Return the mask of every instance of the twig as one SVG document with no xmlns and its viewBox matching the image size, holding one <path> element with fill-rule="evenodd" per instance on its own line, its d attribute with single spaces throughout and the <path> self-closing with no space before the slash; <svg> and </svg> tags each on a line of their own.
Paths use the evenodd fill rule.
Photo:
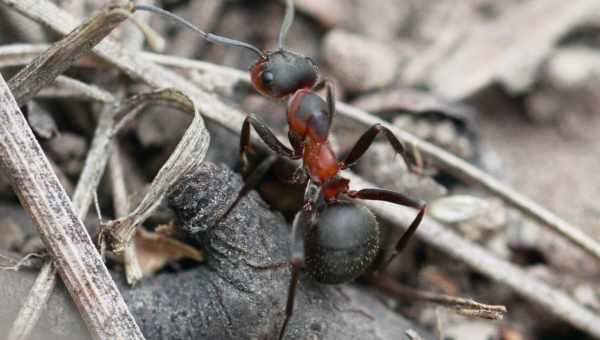
<svg viewBox="0 0 600 340">
<path fill-rule="evenodd" d="M 106 107 L 100 116 L 96 130 L 92 141 L 90 150 L 87 155 L 84 166 L 72 199 L 73 208 L 77 213 L 78 218 L 83 219 L 87 214 L 105 169 L 106 164 L 111 153 L 111 141 L 113 134 L 115 116 L 122 115 L 124 110 L 136 109 L 134 106 L 124 105 L 117 108 Z M 20 310 L 12 329 L 11 333 L 20 335 L 20 339 L 25 339 L 39 319 L 49 297 L 44 294 L 50 295 L 56 283 L 56 280 L 49 280 L 37 279 L 31 290 L 31 292 L 23 306 Z M 52 265 L 52 261 L 46 261 L 40 275 L 51 275 L 51 271 L 56 276 L 56 268 Z M 30 325 L 20 331 L 16 329 L 23 325 Z"/>
<path fill-rule="evenodd" d="M 11 44 L 9 45 L 4 45 L 0 47 L 0 67 L 12 67 L 24 65 L 28 64 L 38 55 L 47 49 L 51 45 L 45 44 Z"/>
<path fill-rule="evenodd" d="M 56 284 L 57 275 L 56 274 L 56 269 L 51 261 L 47 261 L 41 269 L 33 285 L 37 289 L 32 289 L 20 310 L 18 316 L 11 329 L 7 338 L 9 340 L 24 340 L 28 339 L 31 332 L 39 319 L 42 309 L 39 305 L 45 306 L 50 298 L 52 291 Z M 30 321 L 35 319 L 35 323 Z"/>
<path fill-rule="evenodd" d="M 416 300 L 420 300 L 441 305 L 455 309 L 457 313 L 468 316 L 494 320 L 501 320 L 507 311 L 506 307 L 501 305 L 489 305 L 480 303 L 471 299 L 424 291 L 401 285 L 396 281 L 385 275 L 379 274 L 372 274 L 368 279 L 373 284 L 393 296 L 411 301 Z"/>
<path fill-rule="evenodd" d="M 104 103 L 111 103 L 115 101 L 115 98 L 108 92 L 96 86 L 87 84 L 78 80 L 64 76 L 59 76 L 54 81 L 52 85 L 41 90 L 36 96 L 42 98 L 66 98 L 84 100 L 92 100 Z"/>
<path fill-rule="evenodd" d="M 74 61 L 90 51 L 95 45 L 109 34 L 114 28 L 128 17 L 121 8 L 115 9 L 106 9 L 91 18 L 85 23 L 70 33 L 58 42 L 54 44 L 44 53 L 38 57 L 9 81 L 9 86 L 20 106 L 24 104 L 43 88 L 50 84 L 59 75 L 72 65 Z"/>
<path fill-rule="evenodd" d="M 23 89 L 22 100 L 24 101 L 32 97 L 45 86 L 49 84 L 81 56 L 90 49 L 109 33 L 112 28 L 127 17 L 120 9 L 104 10 L 99 14 L 61 40 L 45 50 L 16 76 L 12 79 L 13 88 Z M 120 113 L 108 107 L 100 117 L 92 145 L 75 191 L 73 195 L 73 210 L 78 213 L 77 217 L 82 220 L 87 214 L 92 199 L 100 180 L 110 153 L 109 145 L 114 127 L 114 116 Z M 20 310 L 11 331 L 17 339 L 26 339 L 39 318 L 56 283 L 55 279 L 45 279 L 44 276 L 56 276 L 56 267 L 48 260 L 43 267 L 41 273 L 44 277 L 38 279 L 32 288 L 31 293 Z M 74 46 L 79 49 L 70 51 Z"/>
<path fill-rule="evenodd" d="M 44 256 L 37 253 L 30 253 L 26 255 L 25 255 L 14 264 L 9 266 L 0 266 L 0 270 L 4 270 L 17 271 L 21 270 L 24 267 L 28 267 L 32 265 L 32 263 L 31 259 L 34 258 L 40 258 L 44 257 Z"/>
<path fill-rule="evenodd" d="M 550 312 L 577 327 L 600 338 L 600 319 L 594 314 L 575 302 L 564 293 L 551 287 L 528 275 L 513 265 L 491 255 L 482 248 L 464 239 L 430 219 L 426 219 L 424 225 L 418 230 L 418 235 L 429 243 L 494 279 L 509 286 L 523 296 L 536 303 L 549 308 Z M 176 74 L 129 54 L 109 39 L 105 39 L 96 53 L 109 61 L 129 75 L 155 87 L 174 86 L 184 91 L 196 100 L 203 114 L 233 131 L 238 132 L 244 116 L 238 111 L 226 106 L 213 96 L 203 92 Z M 498 194 L 521 209 L 532 212 L 545 219 L 559 219 L 549 212 L 527 200 L 515 199 L 512 191 L 486 174 L 438 148 L 423 142 L 405 133 L 398 133 L 398 128 L 393 128 L 400 138 L 418 147 L 421 152 L 435 159 L 439 163 L 468 179 L 481 185 Z M 75 23 L 74 19 L 45 0 L 0 0 L 5 3 L 10 4 L 32 19 L 43 23 L 64 34 L 68 32 L 70 23 Z M 382 214 L 397 225 L 407 225 L 414 216 L 414 212 L 401 208 L 373 207 L 376 211 Z M 357 110 L 343 105 L 338 105 L 339 111 L 343 116 L 354 117 L 350 113 Z M 370 117 L 359 120 L 368 125 L 373 118 L 361 111 L 359 116 Z M 349 175 L 350 179 L 356 183 L 365 183 L 359 176 Z M 233 74 L 235 70 L 227 69 L 228 74 Z M 209 65 L 213 69 L 218 69 L 217 65 Z M 530 210 L 528 206 L 538 207 Z M 545 213 L 539 215 L 540 210 Z"/>
<path fill-rule="evenodd" d="M 122 166 L 118 144 L 115 141 L 114 151 L 109 161 L 109 172 L 113 198 L 113 206 L 115 213 L 115 217 L 120 218 L 128 215 L 129 211 L 129 204 L 126 184 Z M 123 257 L 127 282 L 132 285 L 141 279 L 143 275 L 137 256 L 135 249 L 135 238 L 130 241 L 123 252 Z"/>
<path fill-rule="evenodd" d="M 44 242 L 52 256 L 64 282 L 80 311 L 93 337 L 100 339 L 143 339 L 142 335 L 87 233 L 83 224 L 76 214 L 67 195 L 61 186 L 50 165 L 21 112 L 4 79 L 0 75 L 0 161 L 4 171 L 24 207 L 32 217 Z"/>
<path fill-rule="evenodd" d="M 165 103 L 178 108 L 192 108 L 191 104 L 184 105 L 182 100 L 177 96 L 182 96 L 179 92 L 167 89 L 137 95 L 124 101 L 117 107 L 107 107 L 100 116 L 90 150 L 88 154 L 76 189 L 73 195 L 73 206 L 75 211 L 79 212 L 78 217 L 82 218 L 86 216 L 95 193 L 103 174 L 112 151 L 112 139 L 117 131 L 116 121 L 125 117 L 131 117 L 131 112 L 138 112 L 151 103 Z M 35 324 L 39 318 L 45 304 L 41 300 L 36 303 L 28 301 L 25 305 L 31 305 L 37 307 L 37 313 L 28 313 L 22 308 L 17 319 L 35 317 L 26 321 L 20 321 L 14 324 Z M 43 292 L 52 293 L 52 287 L 34 285 L 32 292 L 40 291 L 30 295 L 30 299 L 37 299 Z M 205 128 L 200 119 L 194 126 L 196 135 L 198 139 L 208 138 L 206 132 L 200 131 Z M 35 283 L 52 284 L 56 282 L 39 280 Z M 209 143 L 206 139 L 205 151 Z M 172 102 L 168 102 L 173 98 L 178 98 Z M 199 161 L 204 157 L 198 157 Z M 51 265 L 47 262 L 46 267 Z"/>
</svg>

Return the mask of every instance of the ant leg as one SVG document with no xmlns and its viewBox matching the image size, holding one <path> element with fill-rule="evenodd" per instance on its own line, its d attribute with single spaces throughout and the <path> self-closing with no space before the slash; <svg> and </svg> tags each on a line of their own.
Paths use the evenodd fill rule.
<svg viewBox="0 0 600 340">
<path fill-rule="evenodd" d="M 332 119 L 335 114 L 336 110 L 335 103 L 335 92 L 333 84 L 330 80 L 325 80 L 326 85 L 327 99 L 328 106 L 330 114 L 330 120 Z"/>
<path fill-rule="evenodd" d="M 353 165 L 366 151 L 370 147 L 374 140 L 380 132 L 383 132 L 388 141 L 397 153 L 401 155 L 410 171 L 414 171 L 413 164 L 406 149 L 401 141 L 397 139 L 395 135 L 387 128 L 380 124 L 375 124 L 364 133 L 356 143 L 345 160 L 340 164 L 342 169 L 345 169 Z"/>
<path fill-rule="evenodd" d="M 265 123 L 252 115 L 248 115 L 245 119 L 243 123 L 240 140 L 240 157 L 242 164 L 243 172 L 246 172 L 248 166 L 247 153 L 251 148 L 250 138 L 251 130 L 252 126 L 267 146 L 279 156 L 295 159 L 300 158 L 296 155 L 301 154 L 296 150 L 291 150 L 279 141 L 274 134 Z M 244 196 L 259 183 L 271 166 L 275 163 L 277 156 L 270 156 L 260 163 L 250 174 L 247 178 L 244 185 L 237 195 L 233 202 L 229 206 L 225 212 L 217 221 L 217 223 L 222 222 L 229 214 L 234 207 L 239 203 L 240 199 Z"/>
<path fill-rule="evenodd" d="M 320 196 L 320 192 L 319 187 L 309 180 L 305 191 L 303 208 L 296 215 L 292 224 L 290 249 L 291 257 L 292 274 L 288 291 L 284 322 L 280 331 L 278 340 L 282 340 L 285 334 L 287 326 L 293 315 L 296 292 L 298 286 L 300 271 L 304 265 L 305 256 L 304 249 L 304 236 L 306 229 L 310 228 L 316 218 L 316 203 Z"/>
<path fill-rule="evenodd" d="M 287 147 L 278 140 L 275 135 L 265 123 L 252 115 L 248 115 L 243 122 L 240 141 L 240 157 L 244 168 L 246 168 L 248 163 L 246 154 L 251 150 L 250 135 L 252 126 L 268 147 L 278 155 L 286 158 L 295 159 L 299 159 L 302 155 Z"/>
<path fill-rule="evenodd" d="M 217 223 L 222 222 L 229 214 L 232 210 L 247 193 L 251 190 L 257 186 L 264 177 L 267 172 L 276 161 L 278 157 L 275 155 L 271 155 L 261 162 L 250 174 L 246 179 L 244 184 L 242 188 L 237 194 L 235 199 L 229 206 L 225 212 L 217 221 Z"/>
<path fill-rule="evenodd" d="M 417 215 L 408 228 L 396 243 L 394 251 L 386 261 L 384 264 L 383 269 L 385 269 L 392 261 L 406 246 L 408 242 L 415 232 L 420 224 L 424 216 L 426 208 L 426 204 L 421 201 L 416 201 L 401 194 L 396 192 L 382 189 L 364 189 L 357 191 L 349 191 L 348 194 L 351 198 L 355 198 L 369 200 L 376 200 L 389 202 L 418 209 L 419 211 Z"/>
</svg>

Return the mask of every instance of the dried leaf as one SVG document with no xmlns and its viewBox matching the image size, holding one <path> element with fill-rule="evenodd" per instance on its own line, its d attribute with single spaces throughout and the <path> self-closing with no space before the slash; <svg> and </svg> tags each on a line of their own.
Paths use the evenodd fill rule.
<svg viewBox="0 0 600 340">
<path fill-rule="evenodd" d="M 179 178 L 188 171 L 192 169 L 203 161 L 209 144 L 209 136 L 204 125 L 203 120 L 196 107 L 195 102 L 180 91 L 172 89 L 166 89 L 153 92 L 156 96 L 166 102 L 177 105 L 188 112 L 194 112 L 194 119 L 174 151 L 155 177 L 148 191 L 139 204 L 129 215 L 110 222 L 106 226 L 105 231 L 110 238 L 110 246 L 114 252 L 121 252 L 133 236 L 136 228 L 152 214 L 166 193 Z M 131 119 L 127 115 L 123 120 Z"/>
<path fill-rule="evenodd" d="M 161 269 L 166 265 L 184 258 L 188 258 L 199 262 L 203 259 L 200 251 L 193 247 L 175 239 L 159 233 L 155 233 L 147 231 L 140 227 L 135 234 L 135 243 L 136 251 L 139 263 L 142 270 L 143 277 L 147 277 Z"/>
</svg>

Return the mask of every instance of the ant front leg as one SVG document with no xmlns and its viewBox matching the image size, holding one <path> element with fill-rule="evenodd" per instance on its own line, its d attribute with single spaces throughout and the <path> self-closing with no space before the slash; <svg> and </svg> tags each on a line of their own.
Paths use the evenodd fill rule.
<svg viewBox="0 0 600 340">
<path fill-rule="evenodd" d="M 278 155 L 287 158 L 294 159 L 298 159 L 302 156 L 297 152 L 289 148 L 280 142 L 275 135 L 270 129 L 267 124 L 252 115 L 248 115 L 243 122 L 240 141 L 240 157 L 243 167 L 246 168 L 248 162 L 246 154 L 251 150 L 251 140 L 250 142 L 251 126 L 255 130 L 268 147 Z"/>
<path fill-rule="evenodd" d="M 406 149 L 401 141 L 387 128 L 380 124 L 375 124 L 364 133 L 356 143 L 345 160 L 340 165 L 341 169 L 345 169 L 353 165 L 366 151 L 371 145 L 376 137 L 382 132 L 396 152 L 401 155 L 409 170 L 415 172 L 414 166 Z"/>
<path fill-rule="evenodd" d="M 238 204 L 242 197 L 258 184 L 277 159 L 277 156 L 288 157 L 286 158 L 297 159 L 298 152 L 288 148 L 280 142 L 266 124 L 250 114 L 245 119 L 242 128 L 240 142 L 240 157 L 242 164 L 242 171 L 245 173 L 248 167 L 247 152 L 251 150 L 250 135 L 252 126 L 268 147 L 277 154 L 273 156 L 270 156 L 259 164 L 250 174 L 246 179 L 245 183 L 225 212 L 216 222 L 222 222 L 229 214 L 234 207 Z"/>
<path fill-rule="evenodd" d="M 233 202 L 229 206 L 225 212 L 221 216 L 217 221 L 217 224 L 221 222 L 228 216 L 231 211 L 247 193 L 258 185 L 264 177 L 267 172 L 276 161 L 278 157 L 275 155 L 271 155 L 261 162 L 250 174 L 245 180 L 244 184 L 242 188 L 237 194 Z"/>
<path fill-rule="evenodd" d="M 296 214 L 292 225 L 290 249 L 291 278 L 288 291 L 285 314 L 285 319 L 279 334 L 279 340 L 282 340 L 285 335 L 287 326 L 293 315 L 296 292 L 299 282 L 300 270 L 304 267 L 305 255 L 304 236 L 308 228 L 312 226 L 316 218 L 317 204 L 321 192 L 318 186 L 309 179 L 305 192 L 303 208 Z"/>
<path fill-rule="evenodd" d="M 397 242 L 393 252 L 384 264 L 383 269 L 385 269 L 400 252 L 404 249 L 419 226 L 424 216 L 426 208 L 426 204 L 421 201 L 416 201 L 406 196 L 396 192 L 382 189 L 365 189 L 357 191 L 348 191 L 348 197 L 369 200 L 373 200 L 384 201 L 394 203 L 399 205 L 411 207 L 419 210 L 417 215 L 408 228 Z"/>
</svg>

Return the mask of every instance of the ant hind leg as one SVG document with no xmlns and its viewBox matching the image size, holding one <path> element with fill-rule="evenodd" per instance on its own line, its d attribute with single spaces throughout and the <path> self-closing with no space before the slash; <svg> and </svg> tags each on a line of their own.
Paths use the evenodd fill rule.
<svg viewBox="0 0 600 340">
<path fill-rule="evenodd" d="M 410 171 L 415 172 L 416 168 L 413 164 L 411 157 L 404 145 L 388 128 L 380 124 L 375 124 L 362 135 L 356 143 L 346 158 L 341 164 L 341 168 L 345 169 L 353 165 L 367 150 L 372 144 L 377 136 L 382 132 L 386 138 L 396 152 L 400 154 Z"/>
<path fill-rule="evenodd" d="M 414 200 L 406 196 L 396 192 L 382 189 L 365 189 L 357 191 L 348 191 L 348 197 L 369 200 L 375 200 L 384 201 L 417 209 L 420 211 L 411 223 L 407 230 L 402 235 L 396 243 L 393 253 L 390 256 L 384 263 L 382 269 L 383 271 L 406 246 L 421 223 L 425 213 L 426 205 L 424 202 Z"/>
<path fill-rule="evenodd" d="M 288 291 L 285 314 L 285 318 L 278 339 L 282 340 L 284 336 L 289 322 L 293 316 L 296 293 L 299 281 L 300 271 L 304 266 L 305 257 L 304 246 L 304 238 L 305 232 L 314 222 L 317 212 L 317 202 L 321 195 L 321 191 L 310 179 L 305 190 L 303 208 L 297 213 L 292 224 L 290 250 L 291 257 L 290 262 L 292 269 L 292 274 Z"/>
</svg>

